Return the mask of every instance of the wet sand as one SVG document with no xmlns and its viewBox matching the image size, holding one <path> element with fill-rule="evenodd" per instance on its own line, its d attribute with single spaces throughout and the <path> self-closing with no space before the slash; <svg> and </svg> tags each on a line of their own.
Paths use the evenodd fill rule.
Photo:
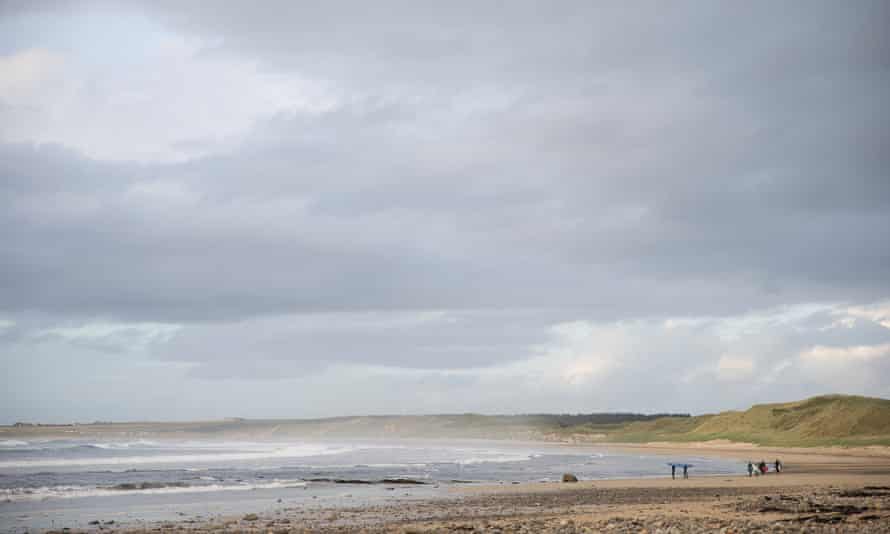
<svg viewBox="0 0 890 534">
<path fill-rule="evenodd" d="M 740 476 L 695 477 L 694 467 L 688 480 L 665 478 L 543 483 L 454 486 L 448 489 L 445 498 L 350 508 L 311 509 L 287 507 L 257 513 L 195 521 L 165 522 L 139 528 L 120 528 L 116 525 L 95 525 L 92 529 L 107 532 L 312 532 L 513 532 L 517 533 L 648 532 L 890 532 L 890 449 L 769 449 L 719 444 L 703 445 L 624 445 L 614 447 L 625 451 L 638 449 L 641 454 L 688 455 L 693 447 L 696 454 L 771 461 L 778 457 L 785 463 L 785 472 L 756 477 Z"/>
</svg>

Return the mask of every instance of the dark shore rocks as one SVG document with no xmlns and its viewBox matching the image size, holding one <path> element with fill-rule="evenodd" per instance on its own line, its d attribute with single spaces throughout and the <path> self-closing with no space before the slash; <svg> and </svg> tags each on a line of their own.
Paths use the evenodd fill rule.
<svg viewBox="0 0 890 534">
<path fill-rule="evenodd" d="M 327 478 L 313 478 L 305 480 L 308 482 L 317 483 L 350 484 L 362 485 L 379 484 L 389 484 L 393 485 L 397 484 L 408 485 L 423 485 L 428 484 L 428 482 L 407 478 L 386 478 L 379 480 L 353 479 Z"/>
<path fill-rule="evenodd" d="M 381 482 L 385 484 L 396 484 L 419 485 L 424 485 L 428 483 L 423 481 L 407 478 L 384 478 Z"/>
<path fill-rule="evenodd" d="M 111 486 L 107 489 L 122 491 L 145 490 L 151 489 L 172 488 L 180 488 L 189 487 L 189 485 L 183 482 L 171 482 L 167 483 L 163 482 L 140 482 L 138 483 L 123 483 Z"/>
<path fill-rule="evenodd" d="M 573 483 L 578 482 L 578 478 L 574 475 L 570 473 L 566 473 L 562 475 L 562 482 L 567 483 Z"/>
</svg>

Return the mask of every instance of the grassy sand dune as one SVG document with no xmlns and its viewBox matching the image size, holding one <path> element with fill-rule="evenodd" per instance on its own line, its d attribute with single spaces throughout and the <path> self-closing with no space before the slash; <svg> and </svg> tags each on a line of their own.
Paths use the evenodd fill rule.
<svg viewBox="0 0 890 534">
<path fill-rule="evenodd" d="M 606 434 L 606 440 L 628 442 L 680 442 L 725 440 L 762 445 L 807 447 L 818 446 L 851 446 L 890 445 L 890 400 L 855 396 L 829 395 L 788 403 L 756 405 L 745 411 L 733 411 L 687 418 L 662 418 L 651 421 L 631 422 Z M 576 428 L 573 433 L 584 435 L 579 430 L 590 432 L 601 432 L 594 428 Z"/>
</svg>

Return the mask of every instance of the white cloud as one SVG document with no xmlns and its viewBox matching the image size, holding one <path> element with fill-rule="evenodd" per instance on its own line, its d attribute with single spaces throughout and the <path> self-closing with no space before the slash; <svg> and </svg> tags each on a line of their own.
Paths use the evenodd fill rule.
<svg viewBox="0 0 890 534">
<path fill-rule="evenodd" d="M 732 317 L 716 318 L 712 322 L 715 328 L 715 332 L 726 342 L 732 342 L 752 335 L 756 335 L 760 332 L 776 328 L 795 328 L 802 320 L 819 313 L 832 310 L 833 306 L 829 304 L 815 303 L 781 307 L 769 310 L 760 310 Z"/>
<path fill-rule="evenodd" d="M 609 361 L 602 358 L 580 358 L 576 360 L 568 362 L 564 367 L 562 377 L 565 382 L 574 386 L 584 385 L 589 383 L 601 375 L 602 371 L 608 368 Z"/>
<path fill-rule="evenodd" d="M 707 324 L 708 319 L 704 318 L 670 318 L 663 321 L 663 328 L 668 331 L 672 330 L 687 329 L 693 328 Z"/>
<path fill-rule="evenodd" d="M 794 363 L 790 358 L 779 361 L 769 369 L 769 371 L 763 374 L 760 380 L 762 383 L 771 384 L 777 381 L 782 377 L 782 373 L 788 369 L 793 367 Z"/>
<path fill-rule="evenodd" d="M 866 362 L 886 357 L 890 354 L 890 344 L 883 344 L 879 345 L 863 345 L 839 347 L 822 346 L 820 345 L 801 352 L 800 356 L 804 361 L 810 362 L 836 364 L 841 364 L 857 362 Z"/>
<path fill-rule="evenodd" d="M 97 70 L 74 48 L 63 60 L 61 54 L 41 49 L 25 50 L 0 59 L 0 99 L 5 105 L 0 111 L 0 140 L 10 142 L 57 143 L 74 148 L 91 157 L 106 160 L 179 161 L 231 148 L 260 120 L 283 114 L 318 114 L 336 108 L 338 100 L 335 92 L 325 81 L 308 79 L 295 72 L 281 73 L 264 70 L 258 61 L 228 57 L 216 57 L 207 52 L 214 44 L 169 34 L 145 55 L 109 70 Z"/>
<path fill-rule="evenodd" d="M 860 318 L 868 320 L 881 325 L 885 328 L 890 329 L 890 302 L 883 302 L 881 303 L 864 306 L 854 306 L 841 310 L 837 313 L 843 313 L 854 318 Z"/>
<path fill-rule="evenodd" d="M 176 324 L 144 322 L 88 322 L 72 326 L 61 326 L 41 330 L 32 334 L 36 338 L 57 338 L 71 343 L 123 351 L 143 350 L 154 344 L 162 344 L 168 342 L 182 327 Z"/>
<path fill-rule="evenodd" d="M 823 331 L 837 328 L 841 328 L 850 329 L 856 326 L 856 317 L 845 316 L 834 320 L 832 323 L 821 328 Z"/>
<path fill-rule="evenodd" d="M 169 208 L 170 205 L 179 206 L 185 206 L 194 205 L 200 198 L 200 194 L 194 191 L 186 184 L 178 182 L 157 180 L 148 182 L 138 182 L 129 186 L 125 194 L 125 198 L 134 202 L 150 204 L 159 209 Z"/>
<path fill-rule="evenodd" d="M 555 325 L 551 329 L 551 340 L 549 344 L 539 348 L 541 354 L 524 362 L 530 374 L 540 376 L 548 376 L 553 382 L 577 386 L 588 385 L 602 379 L 619 363 L 616 354 L 624 351 L 626 341 L 622 329 L 586 321 L 574 321 Z"/>
<path fill-rule="evenodd" d="M 721 381 L 744 381 L 751 377 L 755 368 L 755 363 L 753 359 L 744 357 L 732 356 L 722 356 L 717 364 L 717 378 Z"/>
<path fill-rule="evenodd" d="M 59 54 L 40 48 L 34 48 L 19 51 L 5 56 L 0 56 L 0 100 L 9 105 L 14 106 L 30 96 L 44 84 L 55 79 L 58 75 L 63 64 L 63 57 Z"/>
</svg>

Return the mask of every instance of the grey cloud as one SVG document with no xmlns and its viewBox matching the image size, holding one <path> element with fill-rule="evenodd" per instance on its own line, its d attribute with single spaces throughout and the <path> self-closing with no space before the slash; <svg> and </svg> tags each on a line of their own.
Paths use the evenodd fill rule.
<svg viewBox="0 0 890 534">
<path fill-rule="evenodd" d="M 552 312 L 514 311 L 402 312 L 368 311 L 359 313 L 330 313 L 268 317 L 220 324 L 212 323 L 185 328 L 155 352 L 155 356 L 163 360 L 196 363 L 192 375 L 201 377 L 287 378 L 313 372 L 332 363 L 370 365 L 407 369 L 464 368 L 485 367 L 526 357 L 534 347 L 547 341 L 547 326 L 560 316 Z M 245 369 L 244 360 L 254 362 L 249 371 Z"/>
<path fill-rule="evenodd" d="M 3 171 L 10 204 L 6 210 L 8 307 L 61 307 L 95 313 L 143 314 L 155 320 L 310 309 L 593 305 L 619 315 L 677 313 L 677 294 L 685 294 L 690 313 L 711 313 L 711 294 L 726 296 L 725 305 L 736 310 L 805 300 L 861 299 L 881 295 L 886 283 L 888 212 L 864 207 L 854 212 L 818 200 L 860 187 L 859 197 L 882 207 L 888 203 L 880 156 L 874 160 L 873 178 L 813 189 L 807 182 L 809 163 L 795 173 L 739 168 L 722 180 L 703 169 L 676 167 L 675 156 L 692 152 L 650 151 L 666 173 L 641 180 L 634 169 L 598 178 L 595 159 L 581 157 L 568 163 L 585 166 L 595 175 L 586 182 L 580 170 L 561 180 L 559 159 L 543 153 L 532 167 L 527 166 L 533 147 L 517 141 L 515 158 L 490 137 L 497 161 L 489 168 L 489 150 L 465 153 L 459 138 L 437 140 L 460 148 L 449 163 L 403 137 L 386 135 L 393 123 L 419 126 L 417 117 L 386 119 L 343 111 L 315 119 L 278 119 L 238 153 L 174 165 L 102 164 L 49 149 L 8 146 Z M 161 195 L 128 195 L 128 187 L 161 187 Z M 814 198 L 812 205 L 778 201 L 771 188 L 781 189 L 780 197 Z M 742 185 L 753 172 L 764 172 L 765 187 Z M 185 190 L 181 203 L 163 197 L 163 187 Z M 518 131 L 534 131 L 530 120 Z"/>
<path fill-rule="evenodd" d="M 422 7 L 413 2 L 369 5 L 269 3 L 260 11 L 238 3 L 193 4 L 152 2 L 139 7 L 89 3 L 112 13 L 139 12 L 167 31 L 205 44 L 193 61 L 237 59 L 255 63 L 262 74 L 304 78 L 330 90 L 330 110 L 273 109 L 234 139 L 188 138 L 170 148 L 202 154 L 181 162 L 92 160 L 65 146 L 0 143 L 0 312 L 14 318 L 36 313 L 60 323 L 98 320 L 173 323 L 184 326 L 170 342 L 149 347 L 152 361 L 184 364 L 191 379 L 267 378 L 321 373 L 329 362 L 419 370 L 505 365 L 533 355 L 553 324 L 580 319 L 598 322 L 692 316 L 731 316 L 754 310 L 816 302 L 866 303 L 890 298 L 890 161 L 887 157 L 890 77 L 886 3 L 693 3 L 641 5 L 519 2 L 504 6 L 453 3 Z M 629 369 L 597 398 L 578 394 L 578 402 L 619 398 L 627 383 L 655 390 L 664 378 L 718 358 L 723 347 L 707 332 L 658 340 L 658 356 L 628 355 Z M 750 347 L 766 361 L 779 361 L 813 340 L 837 346 L 884 343 L 885 329 L 869 323 L 821 332 L 821 315 L 800 334 L 765 337 Z M 297 326 L 321 313 L 334 325 L 364 312 L 376 320 L 443 309 L 458 322 L 376 330 Z M 18 34 L 0 39 L 3 52 L 47 45 Z M 67 19 L 81 4 L 40 5 L 40 17 Z M 5 5 L 0 17 L 14 21 L 27 6 Z M 248 377 L 238 363 L 249 354 L 258 361 Z M 95 134 L 110 125 L 90 124 Z"/>
</svg>

